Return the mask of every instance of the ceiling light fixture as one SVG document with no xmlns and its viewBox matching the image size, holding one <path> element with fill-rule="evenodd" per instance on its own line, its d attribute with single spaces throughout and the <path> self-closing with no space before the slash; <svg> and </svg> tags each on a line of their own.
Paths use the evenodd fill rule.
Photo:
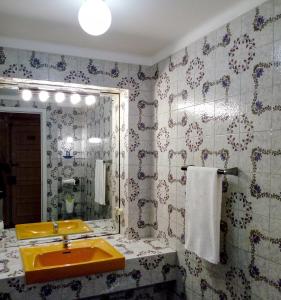
<svg viewBox="0 0 281 300">
<path fill-rule="evenodd" d="M 81 98 L 79 94 L 72 94 L 70 98 L 71 103 L 74 105 L 78 104 L 81 100 Z"/>
<path fill-rule="evenodd" d="M 32 98 L 32 93 L 30 90 L 26 89 L 23 89 L 21 95 L 22 95 L 22 99 L 25 101 L 30 101 Z"/>
<path fill-rule="evenodd" d="M 96 96 L 92 95 L 87 95 L 89 96 L 86 96 L 85 100 L 85 104 L 88 106 L 94 105 L 96 102 Z"/>
<path fill-rule="evenodd" d="M 111 24 L 112 17 L 111 16 L 111 12 L 109 8 L 106 3 L 102 0 L 86 0 L 80 8 L 78 15 L 79 24 L 84 31 L 90 35 L 97 36 L 104 34 L 109 28 Z"/>
<path fill-rule="evenodd" d="M 64 102 L 65 98 L 65 94 L 62 92 L 57 92 L 55 95 L 55 100 L 57 103 L 61 103 Z"/>
<path fill-rule="evenodd" d="M 49 93 L 46 91 L 40 91 L 39 96 L 39 100 L 42 102 L 46 102 L 49 98 Z"/>
</svg>

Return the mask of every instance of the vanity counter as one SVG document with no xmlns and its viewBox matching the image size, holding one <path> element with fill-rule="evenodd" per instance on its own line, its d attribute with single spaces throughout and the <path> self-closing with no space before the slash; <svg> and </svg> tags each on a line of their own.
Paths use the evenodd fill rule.
<svg viewBox="0 0 281 300">
<path fill-rule="evenodd" d="M 5 231 L 6 237 L 2 239 L 2 248 L 0 248 L 0 299 L 77 299 L 107 294 L 120 291 L 157 284 L 166 281 L 176 280 L 177 262 L 177 258 L 176 251 L 168 247 L 168 242 L 165 237 L 144 239 L 128 239 L 118 234 L 103 237 L 121 252 L 125 255 L 126 263 L 125 270 L 114 272 L 97 274 L 93 275 L 48 282 L 39 284 L 26 285 L 18 244 L 11 246 L 11 240 L 13 235 L 12 230 Z M 5 247 L 8 243 L 11 247 Z M 33 243 L 39 244 L 38 240 Z"/>
</svg>

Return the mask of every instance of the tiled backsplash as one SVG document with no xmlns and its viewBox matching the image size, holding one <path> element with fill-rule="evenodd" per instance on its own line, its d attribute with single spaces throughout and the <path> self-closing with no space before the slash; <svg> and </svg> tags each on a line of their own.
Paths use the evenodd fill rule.
<svg viewBox="0 0 281 300">
<path fill-rule="evenodd" d="M 152 235 L 168 238 L 170 245 L 178 250 L 179 266 L 172 266 L 179 271 L 178 294 L 185 293 L 191 299 L 247 299 L 281 299 L 281 233 L 280 171 L 281 161 L 280 75 L 281 27 L 281 0 L 274 0 L 266 3 L 242 16 L 152 67 L 125 64 L 9 49 L 0 50 L 0 72 L 5 76 L 74 82 L 129 89 L 129 101 L 121 100 L 121 167 L 120 171 L 121 187 L 121 204 L 124 208 L 125 218 L 122 224 L 122 232 L 131 238 Z M 180 167 L 187 164 L 224 168 L 237 166 L 240 171 L 239 177 L 226 176 L 224 186 L 221 232 L 221 264 L 216 266 L 207 263 L 184 249 L 185 192 L 188 179 Z"/>
</svg>

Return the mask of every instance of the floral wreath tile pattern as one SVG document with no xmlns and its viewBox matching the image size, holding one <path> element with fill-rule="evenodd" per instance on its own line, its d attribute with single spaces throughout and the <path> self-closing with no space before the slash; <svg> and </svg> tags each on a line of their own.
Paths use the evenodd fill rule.
<svg viewBox="0 0 281 300">
<path fill-rule="evenodd" d="M 139 214 L 138 223 L 137 221 L 138 228 L 141 228 L 150 227 L 156 230 L 158 229 L 157 214 L 158 203 L 156 200 L 140 199 L 139 198 L 138 205 L 139 210 Z M 147 204 L 152 204 L 153 209 L 154 207 L 153 215 L 155 216 L 155 220 L 148 223 L 146 223 L 143 219 L 143 209 Z"/>
<path fill-rule="evenodd" d="M 254 82 L 254 92 L 253 99 L 251 107 L 252 109 L 252 113 L 259 116 L 263 113 L 267 111 L 281 111 L 281 106 L 280 104 L 272 106 L 270 105 L 264 105 L 264 104 L 260 98 L 258 93 L 259 85 L 259 81 L 266 73 L 266 71 L 270 71 L 275 67 L 280 67 L 281 63 L 281 62 L 265 63 L 262 62 L 254 66 L 252 75 Z"/>
<path fill-rule="evenodd" d="M 29 63 L 31 67 L 36 69 L 45 68 L 49 68 L 54 69 L 61 72 L 66 71 L 67 65 L 66 61 L 65 60 L 65 56 L 63 55 L 61 56 L 61 60 L 59 61 L 54 65 L 46 63 L 42 63 L 38 57 L 36 57 L 36 52 L 34 51 L 33 50 L 29 59 Z"/>
<path fill-rule="evenodd" d="M 272 246 L 275 245 L 281 252 L 281 239 L 279 238 L 275 238 L 267 237 L 257 230 L 252 230 L 249 237 L 251 245 L 251 261 L 249 266 L 249 270 L 250 276 L 256 280 L 257 281 L 262 281 L 277 289 L 280 293 L 281 291 L 281 277 L 274 279 L 276 280 L 270 279 L 264 275 L 262 275 L 260 268 L 255 264 L 256 254 L 256 248 L 262 240 L 265 241 L 269 242 Z"/>
<path fill-rule="evenodd" d="M 251 202 L 247 201 L 247 196 L 243 193 L 234 192 L 227 198 L 226 203 L 226 214 L 229 219 L 230 219 L 231 223 L 234 227 L 238 227 L 242 229 L 246 229 L 248 224 L 251 223 L 252 219 L 252 207 Z M 238 204 L 239 202 L 239 207 L 240 209 L 242 203 L 243 211 L 239 211 L 239 217 L 236 217 L 235 214 L 234 210 L 234 206 Z"/>
<path fill-rule="evenodd" d="M 153 151 L 141 150 L 138 152 L 139 166 L 138 175 L 138 179 L 142 180 L 150 178 L 156 180 L 158 179 L 158 170 L 157 172 L 158 166 L 158 151 Z M 143 170 L 142 163 L 143 165 L 143 159 L 148 156 L 152 156 L 154 158 L 155 162 L 155 168 L 156 170 L 151 174 L 145 174 Z"/>
<path fill-rule="evenodd" d="M 175 98 L 182 97 L 183 100 L 186 100 L 188 95 L 187 92 L 188 91 L 184 89 L 183 91 L 177 94 L 170 94 L 168 104 L 169 102 L 169 116 L 168 125 L 171 129 L 172 128 L 176 126 L 181 126 L 183 127 L 187 125 L 188 117 L 187 118 L 187 114 L 185 111 L 180 121 L 174 121 L 174 119 L 172 117 L 172 105 Z"/>
<path fill-rule="evenodd" d="M 251 195 L 256 198 L 258 199 L 262 198 L 266 198 L 277 199 L 275 200 L 281 201 L 281 195 L 276 193 L 272 193 L 267 191 L 263 191 L 261 186 L 258 184 L 257 179 L 257 166 L 258 162 L 260 162 L 264 156 L 269 155 L 276 157 L 281 155 L 281 149 L 276 150 L 266 149 L 259 147 L 253 149 L 251 154 L 252 170 L 252 180 L 250 185 Z"/>
<path fill-rule="evenodd" d="M 31 70 L 30 70 L 25 66 L 22 64 L 18 65 L 14 64 L 10 65 L 9 65 L 8 69 L 4 70 L 3 72 L 3 76 L 8 77 L 16 77 L 17 72 L 24 77 L 24 78 L 29 79 L 33 78 L 33 74 Z M 18 77 L 20 77 L 19 75 L 18 73 Z"/>
<path fill-rule="evenodd" d="M 170 143 L 170 135 L 168 131 L 165 127 L 161 127 L 158 132 L 156 137 L 157 139 L 156 144 L 157 142 L 158 149 L 159 147 L 160 152 L 165 152 L 167 149 Z"/>
<path fill-rule="evenodd" d="M 183 165 L 186 165 L 187 154 L 186 150 L 175 151 L 173 150 L 169 150 L 168 155 L 169 164 L 168 181 L 171 183 L 175 183 L 177 182 L 183 185 L 187 184 L 186 183 L 186 171 L 179 179 L 174 176 L 172 172 L 172 158 L 173 160 L 175 156 L 180 156 L 182 159 Z"/>
<path fill-rule="evenodd" d="M 158 114 L 157 115 L 158 107 L 158 101 L 156 100 L 152 102 L 149 102 L 142 100 L 140 102 L 139 100 L 137 107 L 138 105 L 139 114 L 138 129 L 142 131 L 149 130 L 157 130 L 158 128 L 158 122 L 157 118 Z M 156 119 L 152 126 L 146 126 L 144 122 L 142 120 L 143 114 L 143 110 L 144 110 L 146 106 L 152 106 L 154 109 L 154 115 Z"/>
<path fill-rule="evenodd" d="M 247 279 L 245 274 L 244 274 L 243 270 L 235 268 L 236 267 L 231 267 L 229 271 L 225 273 L 227 274 L 225 275 L 226 281 L 225 280 L 226 285 L 226 288 L 229 292 L 231 296 L 231 299 L 236 299 L 251 300 L 251 287 L 250 283 Z M 239 287 L 244 287 L 241 289 L 242 288 L 237 289 L 237 283 Z"/>
<path fill-rule="evenodd" d="M 204 42 L 202 50 L 203 55 L 208 55 L 213 51 L 220 47 L 227 47 L 230 43 L 232 34 L 231 33 L 230 26 L 228 23 L 226 26 L 226 32 L 222 38 L 222 40 L 215 45 L 212 45 L 207 41 L 207 37 L 204 38 Z"/>
<path fill-rule="evenodd" d="M 227 101 L 229 89 L 230 88 L 231 80 L 229 75 L 225 75 L 220 78 L 220 79 L 213 81 L 207 81 L 203 83 L 202 87 L 202 91 L 203 99 L 206 100 L 206 97 L 208 93 L 209 92 L 211 87 L 213 87 L 217 85 L 221 85 L 224 88 L 225 92 L 225 98 Z"/>
<path fill-rule="evenodd" d="M 169 236 L 177 239 L 182 243 L 184 244 L 185 240 L 185 234 L 184 225 L 183 228 L 182 233 L 179 237 L 176 233 L 173 232 L 171 225 L 171 216 L 173 212 L 177 212 L 181 217 L 183 221 L 183 224 L 185 224 L 185 209 L 183 208 L 178 208 L 170 204 L 169 203 L 168 208 L 169 221 L 168 224 L 168 234 Z"/>
<path fill-rule="evenodd" d="M 147 270 L 152 270 L 158 268 L 158 267 L 162 261 L 163 261 L 164 257 L 163 255 L 157 255 L 157 256 L 149 258 L 145 258 L 145 257 L 139 259 L 139 264 L 145 268 Z"/>
<path fill-rule="evenodd" d="M 172 56 L 170 56 L 169 69 L 170 72 L 172 72 L 176 69 L 181 66 L 183 66 L 187 65 L 189 57 L 188 55 L 187 48 L 185 48 L 185 52 L 184 56 L 183 56 L 181 61 L 177 63 L 174 63 L 172 60 Z"/>
<path fill-rule="evenodd" d="M 230 157 L 229 152 L 227 149 L 223 148 L 216 151 L 211 151 L 206 148 L 201 151 L 201 159 L 202 165 L 204 168 L 206 162 L 210 155 L 214 155 L 220 158 L 224 163 L 224 168 L 226 169 L 228 166 L 229 159 Z"/>
<path fill-rule="evenodd" d="M 157 92 L 157 94 L 161 100 L 165 99 L 167 96 L 169 92 L 170 88 L 170 79 L 166 72 L 164 72 L 164 73 L 160 75 L 156 84 Z"/>
<path fill-rule="evenodd" d="M 242 151 L 247 150 L 248 145 L 253 141 L 254 137 L 253 128 L 254 130 L 253 121 L 250 121 L 246 115 L 247 114 L 243 114 L 240 116 L 235 116 L 233 120 L 229 126 L 228 125 L 227 131 L 228 135 L 227 136 L 228 144 L 232 146 L 233 150 L 238 151 Z M 241 125 L 246 133 L 246 134 L 245 138 L 242 138 L 241 141 L 237 141 L 237 137 L 234 134 L 235 129 L 239 128 Z"/>
<path fill-rule="evenodd" d="M 125 147 L 128 153 L 129 152 L 134 152 L 140 145 L 140 140 L 139 135 L 134 129 L 130 128 L 129 130 L 128 128 L 125 134 Z"/>
<path fill-rule="evenodd" d="M 150 76 L 146 75 L 142 70 L 142 66 L 140 64 L 139 69 L 137 75 L 139 80 L 143 81 L 148 80 L 157 80 L 159 76 L 158 64 L 156 67 L 156 70 L 154 74 L 155 75 Z"/>
<path fill-rule="evenodd" d="M 227 300 L 227 295 L 221 290 L 216 289 L 209 284 L 205 279 L 201 279 L 200 285 L 201 291 L 202 300 L 203 299 L 205 299 L 205 294 L 208 289 L 209 289 L 215 294 L 218 296 L 220 300 Z"/>
<path fill-rule="evenodd" d="M 120 278 L 124 277 L 126 278 L 130 277 L 135 281 L 136 287 L 138 287 L 140 283 L 140 278 L 141 280 L 142 275 L 140 271 L 135 269 L 130 272 L 121 274 L 112 273 L 108 275 L 107 274 L 106 280 L 106 284 L 108 288 L 112 288 L 116 283 L 117 279 Z"/>
<path fill-rule="evenodd" d="M 0 64 L 3 65 L 5 64 L 7 58 L 4 52 L 4 48 L 2 47 L 0 47 Z"/>
<path fill-rule="evenodd" d="M 70 83 L 74 83 L 78 81 L 76 80 L 80 81 L 84 84 L 90 84 L 90 78 L 86 76 L 86 75 L 83 71 L 79 71 L 71 70 L 68 75 L 65 76 L 64 81 Z"/>
<path fill-rule="evenodd" d="M 128 179 L 127 179 L 124 185 L 124 192 L 125 198 L 127 201 L 134 202 L 139 194 L 140 192 L 140 188 L 138 182 L 137 182 L 132 178 Z M 129 190 L 129 194 L 128 192 Z"/>
<path fill-rule="evenodd" d="M 249 69 L 250 65 L 253 60 L 255 56 L 255 40 L 251 38 L 250 38 L 248 34 L 245 34 L 241 36 L 234 40 L 233 45 L 229 51 L 228 56 L 229 54 L 229 68 L 231 71 L 232 69 L 235 74 L 238 74 L 245 71 Z M 240 57 L 240 54 L 242 50 L 247 53 L 244 55 L 246 56 Z"/>
<path fill-rule="evenodd" d="M 260 12 L 259 8 L 256 8 L 256 12 L 254 20 L 252 24 L 253 26 L 254 31 L 261 31 L 269 24 L 271 24 L 281 19 L 281 14 L 277 14 L 277 15 L 273 17 L 267 18 L 261 15 Z"/>
<path fill-rule="evenodd" d="M 199 275 L 203 270 L 202 260 L 194 253 L 187 250 L 186 249 L 184 254 L 185 258 L 185 262 L 189 271 L 190 274 L 196 277 L 199 277 Z"/>
<path fill-rule="evenodd" d="M 188 129 L 185 134 L 185 138 L 186 146 L 189 148 L 190 152 L 198 152 L 201 145 L 203 142 L 203 129 L 200 127 L 198 122 L 194 122 L 189 125 Z"/>
<path fill-rule="evenodd" d="M 97 66 L 94 64 L 94 60 L 93 59 L 89 59 L 88 66 L 87 64 L 87 69 L 89 73 L 89 74 L 96 75 L 104 75 L 108 76 L 112 78 L 118 78 L 120 73 L 117 61 L 114 65 L 114 69 L 113 67 L 110 71 L 107 71 L 99 70 Z"/>
<path fill-rule="evenodd" d="M 204 63 L 199 57 L 195 57 L 190 63 L 190 65 L 187 70 L 186 73 L 186 81 L 188 86 L 192 89 L 194 89 L 198 87 L 203 79 L 205 74 L 204 68 Z M 194 75 L 195 72 L 195 77 Z"/>
<path fill-rule="evenodd" d="M 129 89 L 129 101 L 134 102 L 136 99 L 140 94 L 140 86 L 138 82 L 132 77 L 123 77 L 119 83 L 117 83 L 117 87 L 124 89 Z"/>
<path fill-rule="evenodd" d="M 159 181 L 156 188 L 157 192 L 157 200 L 162 204 L 166 204 L 169 198 L 169 187 L 166 181 L 167 180 L 159 180 Z"/>
<path fill-rule="evenodd" d="M 222 220 L 221 219 L 220 226 L 220 231 L 222 234 L 223 239 L 222 242 L 220 254 L 220 263 L 225 265 L 226 263 L 227 265 L 228 257 L 226 250 L 227 235 L 228 231 L 228 226 L 226 222 Z"/>
</svg>

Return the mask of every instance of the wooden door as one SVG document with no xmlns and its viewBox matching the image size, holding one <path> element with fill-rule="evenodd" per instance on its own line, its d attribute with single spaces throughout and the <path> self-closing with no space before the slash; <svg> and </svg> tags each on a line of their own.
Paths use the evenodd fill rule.
<svg viewBox="0 0 281 300">
<path fill-rule="evenodd" d="M 8 198 L 5 200 L 10 208 L 10 223 L 13 225 L 24 223 L 39 222 L 41 221 L 41 146 L 40 123 L 40 115 L 34 114 L 23 114 L 19 113 L 11 114 L 9 113 L 8 119 L 9 127 L 9 140 L 10 166 L 11 170 L 8 180 L 8 188 L 10 191 L 7 195 Z"/>
</svg>

